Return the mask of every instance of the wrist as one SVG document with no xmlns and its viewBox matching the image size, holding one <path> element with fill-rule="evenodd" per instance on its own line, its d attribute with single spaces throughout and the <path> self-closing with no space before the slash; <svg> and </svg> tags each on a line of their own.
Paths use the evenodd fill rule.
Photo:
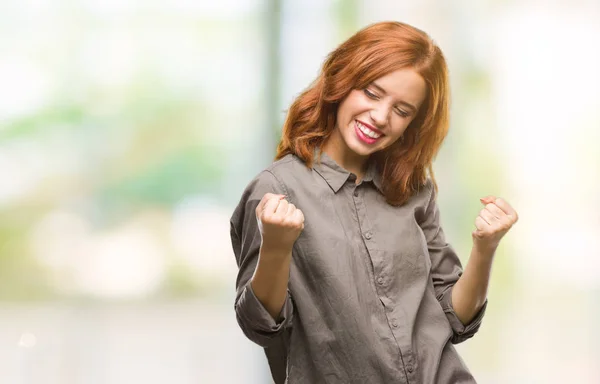
<svg viewBox="0 0 600 384">
<path fill-rule="evenodd" d="M 291 256 L 292 251 L 292 247 L 280 244 L 267 242 L 263 241 L 260 248 L 260 257 L 264 259 L 281 259 L 287 256 Z"/>
<path fill-rule="evenodd" d="M 497 247 L 497 245 L 489 244 L 481 244 L 476 242 L 473 244 L 472 253 L 471 257 L 475 256 L 476 257 L 488 259 L 492 259 L 496 251 Z"/>
</svg>

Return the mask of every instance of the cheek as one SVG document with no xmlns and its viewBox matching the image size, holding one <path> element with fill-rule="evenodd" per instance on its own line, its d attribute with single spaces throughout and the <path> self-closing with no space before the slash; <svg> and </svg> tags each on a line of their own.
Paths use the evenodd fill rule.
<svg viewBox="0 0 600 384">
<path fill-rule="evenodd" d="M 341 104 L 338 113 L 339 118 L 345 118 L 348 120 L 352 120 L 357 116 L 362 114 L 368 111 L 370 106 L 369 102 L 365 100 L 360 93 L 349 95 L 345 101 Z"/>
<path fill-rule="evenodd" d="M 410 122 L 409 120 L 400 118 L 398 119 L 392 123 L 392 130 L 393 134 L 391 136 L 395 139 L 399 138 L 406 130 Z"/>
</svg>

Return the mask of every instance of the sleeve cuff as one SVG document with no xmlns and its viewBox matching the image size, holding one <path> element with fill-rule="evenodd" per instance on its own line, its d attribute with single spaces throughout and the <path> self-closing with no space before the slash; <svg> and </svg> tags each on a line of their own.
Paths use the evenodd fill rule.
<svg viewBox="0 0 600 384">
<path fill-rule="evenodd" d="M 467 325 L 463 324 L 456 314 L 452 305 L 452 288 L 449 288 L 441 298 L 440 303 L 453 331 L 453 335 L 451 341 L 454 345 L 460 343 L 472 337 L 479 329 L 486 311 L 488 300 L 487 298 L 475 317 Z"/>
<path fill-rule="evenodd" d="M 290 294 L 288 292 L 283 306 L 276 321 L 269 313 L 257 297 L 254 292 L 249 281 L 245 288 L 245 292 L 241 296 L 238 302 L 238 313 L 240 317 L 252 330 L 263 334 L 278 333 L 281 329 L 286 327 L 291 322 L 292 314 L 292 306 Z"/>
</svg>

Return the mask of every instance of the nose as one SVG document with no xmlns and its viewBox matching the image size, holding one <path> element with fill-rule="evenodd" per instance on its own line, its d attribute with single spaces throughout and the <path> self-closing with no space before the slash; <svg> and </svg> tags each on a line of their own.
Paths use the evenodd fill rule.
<svg viewBox="0 0 600 384">
<path fill-rule="evenodd" d="M 373 108 L 370 112 L 370 116 L 373 122 L 379 127 L 383 127 L 387 124 L 389 116 L 390 110 L 386 105 L 380 104 Z"/>
</svg>

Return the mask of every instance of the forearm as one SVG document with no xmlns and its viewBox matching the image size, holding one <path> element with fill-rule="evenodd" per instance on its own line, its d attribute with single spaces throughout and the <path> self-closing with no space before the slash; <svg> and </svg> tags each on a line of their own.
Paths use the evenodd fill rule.
<svg viewBox="0 0 600 384">
<path fill-rule="evenodd" d="M 496 250 L 480 250 L 473 246 L 469 260 L 464 270 L 462 275 L 453 287 L 452 296 L 452 305 L 456 314 L 463 324 L 469 324 L 484 304 L 486 299 L 494 253 Z"/>
<path fill-rule="evenodd" d="M 263 244 L 260 250 L 257 266 L 251 280 L 251 285 L 255 295 L 267 310 L 276 322 L 286 300 L 292 251 L 273 249 L 268 247 Z"/>
</svg>

